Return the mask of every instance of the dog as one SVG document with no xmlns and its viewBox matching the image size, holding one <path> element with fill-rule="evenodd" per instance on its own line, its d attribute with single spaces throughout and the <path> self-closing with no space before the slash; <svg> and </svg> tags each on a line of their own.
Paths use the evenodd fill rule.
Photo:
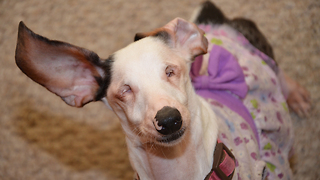
<svg viewBox="0 0 320 180">
<path fill-rule="evenodd" d="M 30 78 L 57 95 L 70 106 L 81 107 L 92 101 L 102 101 L 118 116 L 125 134 L 130 161 L 136 173 L 135 179 L 191 179 L 291 179 L 292 175 L 288 160 L 292 145 L 293 133 L 286 99 L 292 109 L 299 114 L 307 114 L 310 104 L 310 98 L 308 92 L 279 69 L 275 61 L 271 46 L 252 21 L 241 18 L 230 20 L 210 1 L 203 3 L 194 13 L 192 23 L 178 17 L 164 26 L 148 33 L 138 33 L 135 37 L 135 42 L 103 59 L 92 51 L 60 41 L 50 40 L 31 31 L 22 21 L 19 25 L 18 38 L 15 57 L 17 66 Z"/>
</svg>

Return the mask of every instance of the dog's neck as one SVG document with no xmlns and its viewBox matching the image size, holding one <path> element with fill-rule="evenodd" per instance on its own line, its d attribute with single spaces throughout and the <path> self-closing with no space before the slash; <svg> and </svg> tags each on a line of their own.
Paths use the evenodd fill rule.
<svg viewBox="0 0 320 180">
<path fill-rule="evenodd" d="M 194 99 L 192 105 L 188 108 L 191 109 L 191 124 L 185 134 L 182 141 L 174 146 L 166 147 L 153 144 L 142 144 L 127 137 L 127 142 L 130 160 L 133 167 L 139 175 L 140 179 L 204 179 L 207 174 L 209 173 L 212 166 L 213 158 L 213 154 L 217 139 L 217 124 L 215 116 L 211 109 L 209 104 L 202 98 L 194 94 Z"/>
</svg>

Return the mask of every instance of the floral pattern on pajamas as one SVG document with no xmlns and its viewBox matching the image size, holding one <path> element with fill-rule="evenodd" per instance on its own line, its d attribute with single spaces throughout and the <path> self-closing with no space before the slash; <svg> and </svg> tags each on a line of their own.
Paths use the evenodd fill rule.
<svg viewBox="0 0 320 180">
<path fill-rule="evenodd" d="M 251 127 L 247 120 L 229 108 L 224 104 L 210 97 L 204 97 L 211 105 L 217 117 L 219 126 L 219 138 L 234 154 L 237 160 L 235 173 L 233 179 L 245 180 L 246 179 L 263 179 L 266 175 L 269 180 L 274 179 L 292 179 L 292 174 L 288 160 L 290 151 L 293 143 L 293 131 L 287 105 L 286 100 L 282 93 L 280 83 L 277 78 L 278 68 L 273 60 L 252 46 L 244 36 L 226 25 L 215 26 L 209 25 L 199 25 L 200 28 L 205 31 L 205 35 L 209 41 L 208 54 L 202 56 L 203 59 L 209 59 L 210 53 L 215 53 L 215 46 L 220 46 L 226 50 L 234 56 L 241 68 L 244 76 L 244 80 L 248 88 L 246 96 L 242 98 L 229 91 L 230 96 L 240 99 L 249 112 L 256 129 L 254 130 Z M 257 137 L 253 132 L 257 130 Z"/>
</svg>

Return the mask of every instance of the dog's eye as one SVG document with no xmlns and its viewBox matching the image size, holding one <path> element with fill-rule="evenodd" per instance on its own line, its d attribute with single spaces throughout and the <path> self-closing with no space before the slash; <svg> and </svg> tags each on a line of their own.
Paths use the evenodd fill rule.
<svg viewBox="0 0 320 180">
<path fill-rule="evenodd" d="M 131 87 L 128 85 L 123 85 L 118 91 L 118 93 L 114 96 L 117 98 L 122 101 L 125 101 L 126 99 L 126 97 L 128 94 L 129 96 L 132 91 Z"/>
<path fill-rule="evenodd" d="M 121 90 L 121 94 L 128 93 L 126 92 L 131 92 L 131 87 L 128 85 L 124 85 L 122 89 Z"/>
<path fill-rule="evenodd" d="M 120 100 L 124 100 L 125 97 L 127 93 L 131 92 L 132 91 L 129 85 L 124 85 L 120 90 L 117 96 Z"/>
<path fill-rule="evenodd" d="M 168 77 L 170 77 L 174 75 L 174 68 L 170 66 L 167 66 L 166 71 L 167 78 Z"/>
</svg>

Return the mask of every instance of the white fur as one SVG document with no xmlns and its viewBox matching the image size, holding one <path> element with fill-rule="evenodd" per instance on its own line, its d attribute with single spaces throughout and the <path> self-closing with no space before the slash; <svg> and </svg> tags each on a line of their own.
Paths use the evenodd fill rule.
<svg viewBox="0 0 320 180">
<path fill-rule="evenodd" d="M 190 66 L 189 62 L 177 55 L 159 39 L 152 37 L 147 37 L 115 53 L 114 60 L 112 79 L 107 95 L 108 102 L 112 108 L 121 120 L 126 137 L 129 153 L 130 160 L 134 169 L 139 175 L 141 179 L 203 179 L 210 171 L 213 160 L 213 153 L 217 138 L 217 125 L 215 120 L 215 116 L 206 101 L 197 95 L 195 93 L 189 77 L 189 70 Z M 165 144 L 160 143 L 154 140 L 158 135 L 157 130 L 151 125 L 156 114 L 163 106 L 172 106 L 176 108 L 182 113 L 183 125 L 186 129 L 185 134 L 176 142 Z M 120 90 L 124 85 L 128 85 L 132 88 L 132 92 L 128 93 L 126 101 L 119 109 L 118 101 L 114 99 L 114 94 L 122 91 Z M 165 69 L 169 64 L 181 69 L 181 73 L 180 77 L 171 77 L 176 78 L 173 83 L 166 79 Z M 138 129 L 138 133 L 134 131 Z"/>
</svg>

